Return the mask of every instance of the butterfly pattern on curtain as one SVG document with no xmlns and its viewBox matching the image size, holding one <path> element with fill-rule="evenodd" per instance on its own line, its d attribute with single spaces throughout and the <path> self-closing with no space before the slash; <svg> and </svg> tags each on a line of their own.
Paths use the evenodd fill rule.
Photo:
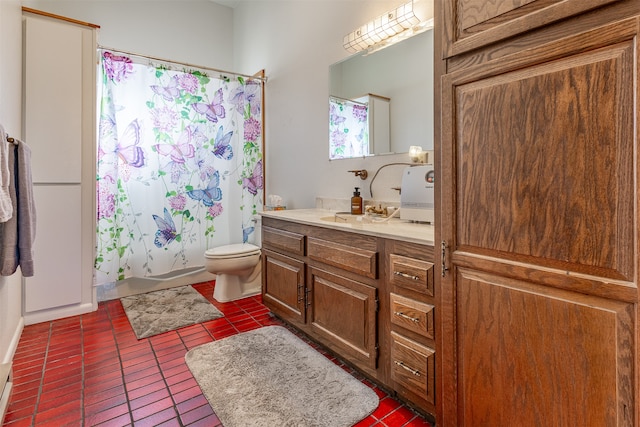
<svg viewBox="0 0 640 427">
<path fill-rule="evenodd" d="M 141 63 L 134 57 L 101 51 L 101 86 L 97 170 L 97 243 L 95 265 L 95 284 L 111 282 L 133 276 L 147 276 L 163 274 L 174 270 L 203 265 L 204 252 L 211 247 L 239 241 L 248 241 L 255 231 L 253 219 L 262 205 L 262 82 L 252 79 L 211 77 L 199 70 L 177 70 L 166 64 Z"/>
<path fill-rule="evenodd" d="M 330 160 L 344 158 L 361 157 L 369 154 L 369 138 L 368 105 L 354 101 L 330 97 L 329 100 L 329 107 L 330 125 L 329 129 L 330 145 Z"/>
</svg>

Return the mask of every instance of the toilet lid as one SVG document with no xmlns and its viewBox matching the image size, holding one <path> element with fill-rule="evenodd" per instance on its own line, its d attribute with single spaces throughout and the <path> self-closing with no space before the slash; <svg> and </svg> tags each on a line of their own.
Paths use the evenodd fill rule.
<svg viewBox="0 0 640 427">
<path fill-rule="evenodd" d="M 209 249 L 205 253 L 205 257 L 210 258 L 223 258 L 243 256 L 248 256 L 255 255 L 260 253 L 260 248 L 252 244 L 246 243 L 241 244 L 236 244 L 226 245 Z"/>
</svg>

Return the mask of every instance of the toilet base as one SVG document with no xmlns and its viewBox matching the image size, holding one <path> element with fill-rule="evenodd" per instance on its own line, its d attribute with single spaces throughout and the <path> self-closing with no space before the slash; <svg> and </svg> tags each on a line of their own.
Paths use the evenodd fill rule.
<svg viewBox="0 0 640 427">
<path fill-rule="evenodd" d="M 250 278 L 245 277 L 244 279 L 238 275 L 224 274 L 217 274 L 213 297 L 217 302 L 228 302 L 260 294 L 262 290 L 261 275 L 253 273 Z"/>
</svg>

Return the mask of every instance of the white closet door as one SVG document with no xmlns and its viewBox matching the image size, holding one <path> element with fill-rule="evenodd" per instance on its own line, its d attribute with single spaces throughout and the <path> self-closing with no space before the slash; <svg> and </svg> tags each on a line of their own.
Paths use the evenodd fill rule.
<svg viewBox="0 0 640 427">
<path fill-rule="evenodd" d="M 34 197 L 36 205 L 37 224 L 34 248 L 34 276 L 25 278 L 25 311 L 30 312 L 73 304 L 81 303 L 81 185 L 34 185 Z"/>
<path fill-rule="evenodd" d="M 48 182 L 61 183 L 79 183 L 81 179 L 82 118 L 83 107 L 82 103 L 83 75 L 82 61 L 83 57 L 83 28 L 44 18 L 27 16 L 25 20 L 25 106 L 25 139 L 32 148 L 32 177 L 34 183 Z"/>
</svg>

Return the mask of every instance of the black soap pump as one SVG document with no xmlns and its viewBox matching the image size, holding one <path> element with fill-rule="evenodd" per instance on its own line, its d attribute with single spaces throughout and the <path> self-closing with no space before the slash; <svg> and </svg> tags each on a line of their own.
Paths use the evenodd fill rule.
<svg viewBox="0 0 640 427">
<path fill-rule="evenodd" d="M 362 198 L 360 195 L 359 188 L 355 186 L 355 190 L 351 199 L 351 214 L 354 215 L 361 215 L 362 213 L 362 209 L 363 205 Z"/>
</svg>

